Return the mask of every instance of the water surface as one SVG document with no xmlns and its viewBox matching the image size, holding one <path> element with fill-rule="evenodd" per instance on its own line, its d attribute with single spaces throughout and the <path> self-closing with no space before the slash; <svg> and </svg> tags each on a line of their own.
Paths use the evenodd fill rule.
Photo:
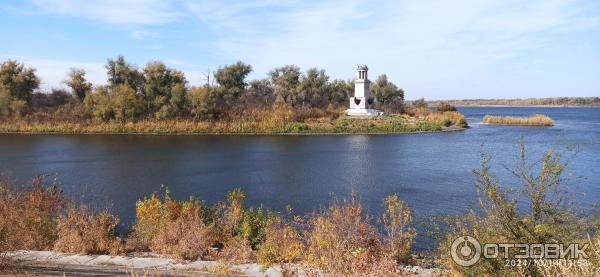
<svg viewBox="0 0 600 277">
<path fill-rule="evenodd" d="M 492 154 L 496 174 L 507 181 L 506 186 L 517 186 L 503 166 L 512 166 L 518 153 L 518 143 L 520 136 L 524 138 L 532 158 L 537 157 L 551 146 L 580 145 L 581 149 L 567 169 L 568 176 L 584 178 L 579 182 L 574 182 L 571 189 L 577 193 L 575 200 L 584 207 L 600 202 L 600 145 L 593 142 L 600 142 L 600 109 L 584 108 L 461 108 L 472 128 L 459 132 L 383 135 L 279 136 L 163 136 L 141 135 L 0 135 L 0 170 L 16 181 L 25 182 L 37 174 L 44 174 L 61 182 L 65 194 L 98 207 L 109 207 L 120 216 L 125 225 L 130 225 L 134 217 L 135 201 L 167 185 L 175 197 L 184 198 L 193 195 L 212 203 L 223 199 L 227 191 L 241 186 L 247 193 L 249 205 L 261 205 L 276 210 L 282 210 L 289 204 L 299 213 L 310 212 L 327 204 L 333 195 L 348 197 L 353 190 L 359 195 L 369 212 L 376 213 L 382 211 L 381 200 L 387 195 L 396 193 L 414 209 L 417 220 L 422 221 L 432 215 L 463 213 L 476 202 L 476 194 L 472 170 L 478 167 L 482 150 Z M 555 127 L 490 126 L 481 124 L 484 114 L 524 116 L 534 113 L 547 114 L 557 122 Z M 431 241 L 419 236 L 416 249 L 431 247 Z"/>
</svg>

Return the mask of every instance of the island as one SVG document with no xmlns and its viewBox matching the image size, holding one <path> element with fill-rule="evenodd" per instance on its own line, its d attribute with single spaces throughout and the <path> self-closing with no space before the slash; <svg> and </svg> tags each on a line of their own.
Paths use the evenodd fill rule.
<svg viewBox="0 0 600 277">
<path fill-rule="evenodd" d="M 528 117 L 501 116 L 492 116 L 488 115 L 484 116 L 483 121 L 484 124 L 501 125 L 508 125 L 531 126 L 544 126 L 548 127 L 550 126 L 554 126 L 554 121 L 549 117 L 545 115 L 535 114 Z"/>
<path fill-rule="evenodd" d="M 445 106 L 436 110 L 429 109 L 426 102 L 416 102 L 411 105 L 404 104 L 404 91 L 389 80 L 385 74 L 380 75 L 372 86 L 367 74 L 367 66 L 359 66 L 355 80 L 330 80 L 324 70 L 312 68 L 303 73 L 297 66 L 287 65 L 270 71 L 267 78 L 249 81 L 245 80 L 252 71 L 252 66 L 241 62 L 219 68 L 213 74 L 206 72 L 206 85 L 190 87 L 184 73 L 157 61 L 149 63 L 142 69 L 125 61 L 124 57 L 120 56 L 106 63 L 107 84 L 94 86 L 86 79 L 84 69 L 72 69 L 64 83 L 70 89 L 54 89 L 50 92 L 39 91 L 40 80 L 36 75 L 34 69 L 12 60 L 5 61 L 0 66 L 0 132 L 9 133 L 111 134 L 229 134 L 235 135 L 278 134 L 376 134 L 451 131 L 462 130 L 468 127 L 465 117 L 454 108 Z"/>
</svg>

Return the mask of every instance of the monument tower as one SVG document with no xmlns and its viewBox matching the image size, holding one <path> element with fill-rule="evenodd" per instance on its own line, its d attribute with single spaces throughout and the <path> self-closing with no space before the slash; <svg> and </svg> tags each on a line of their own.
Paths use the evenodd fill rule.
<svg viewBox="0 0 600 277">
<path fill-rule="evenodd" d="M 355 90 L 354 97 L 350 97 L 350 104 L 349 109 L 346 110 L 347 115 L 352 116 L 374 116 L 383 114 L 378 110 L 372 109 L 374 99 L 370 91 L 370 82 L 368 79 L 368 67 L 365 65 L 357 67 L 357 77 L 355 81 Z"/>
</svg>

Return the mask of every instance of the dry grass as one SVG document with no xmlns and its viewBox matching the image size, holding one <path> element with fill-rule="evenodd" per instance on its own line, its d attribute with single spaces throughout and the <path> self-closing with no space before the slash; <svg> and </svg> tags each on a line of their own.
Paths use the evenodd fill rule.
<svg viewBox="0 0 600 277">
<path fill-rule="evenodd" d="M 500 116 L 494 116 L 486 115 L 483 119 L 483 123 L 487 124 L 502 125 L 508 125 L 531 126 L 554 126 L 554 121 L 549 117 L 545 115 L 537 114 L 527 117 L 522 117 Z"/>
<path fill-rule="evenodd" d="M 53 244 L 57 237 L 57 219 L 64 207 L 65 201 L 60 194 L 60 190 L 55 186 L 43 187 L 43 178 L 39 177 L 34 179 L 33 183 L 25 190 L 21 192 L 15 192 L 10 189 L 10 185 L 4 180 L 0 180 L 0 224 L 0 252 L 24 249 L 35 250 L 48 250 L 52 248 Z"/>
<path fill-rule="evenodd" d="M 265 267 L 280 265 L 287 275 L 297 271 L 299 265 L 303 265 L 302 272 L 316 272 L 336 276 L 389 276 L 398 274 L 398 261 L 405 261 L 414 238 L 414 231 L 407 226 L 411 223 L 411 211 L 397 196 L 390 196 L 384 202 L 387 211 L 380 217 L 382 225 L 381 231 L 374 225 L 355 196 L 347 201 L 334 200 L 328 209 L 302 217 L 289 214 L 292 220 L 262 209 L 245 206 L 246 195 L 240 188 L 229 192 L 226 201 L 208 207 L 196 199 L 179 201 L 170 197 L 167 190 L 162 197 L 155 193 L 136 203 L 136 221 L 125 248 L 114 234 L 118 218 L 106 212 L 93 213 L 87 209 L 64 200 L 56 187 L 43 187 L 41 179 L 37 179 L 32 188 L 19 194 L 14 194 L 6 183 L 0 183 L 0 206 L 3 216 L 0 220 L 0 248 L 2 252 L 17 250 L 54 250 L 68 253 L 121 255 L 128 251 L 150 251 L 180 260 L 215 259 L 230 264 L 247 263 L 257 261 Z"/>
<path fill-rule="evenodd" d="M 127 122 L 111 121 L 107 122 L 84 119 L 45 118 L 41 116 L 35 116 L 19 119 L 8 119 L 0 122 L 0 132 L 90 134 L 105 133 L 175 134 L 299 134 L 322 133 L 383 133 L 402 132 L 439 131 L 444 127 L 455 125 L 461 127 L 466 127 L 466 122 L 460 113 L 432 113 L 426 109 L 419 109 L 407 120 L 402 116 L 395 114 L 386 117 L 369 120 L 344 119 L 344 110 L 335 108 L 323 109 L 274 107 L 262 109 L 249 109 L 229 112 L 226 116 L 220 119 L 204 121 L 199 121 L 187 118 L 166 120 L 149 119 Z M 349 120 L 354 123 L 348 125 Z"/>
<path fill-rule="evenodd" d="M 307 234 L 307 250 L 303 261 L 309 266 L 313 266 L 328 272 L 345 275 L 357 274 L 361 272 L 366 272 L 370 265 L 379 260 L 383 254 L 381 239 L 375 227 L 371 225 L 360 203 L 353 197 L 350 201 L 334 202 L 327 210 L 313 215 L 308 222 L 309 228 Z"/>
<path fill-rule="evenodd" d="M 116 239 L 115 233 L 115 229 L 120 219 L 107 212 L 95 213 L 90 213 L 85 207 L 71 207 L 66 213 L 58 218 L 58 225 L 57 229 L 58 237 L 54 245 L 54 250 L 61 252 L 83 254 L 106 254 L 117 255 L 123 252 L 120 241 Z"/>
</svg>

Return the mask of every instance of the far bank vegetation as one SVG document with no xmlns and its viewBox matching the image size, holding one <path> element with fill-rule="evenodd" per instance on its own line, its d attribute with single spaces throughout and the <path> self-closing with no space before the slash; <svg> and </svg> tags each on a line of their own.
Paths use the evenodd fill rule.
<svg viewBox="0 0 600 277">
<path fill-rule="evenodd" d="M 499 116 L 494 116 L 486 115 L 483 119 L 483 123 L 487 124 L 500 125 L 507 125 L 530 126 L 554 126 L 554 121 L 549 116 L 539 114 L 535 114 L 528 117 Z"/>
<path fill-rule="evenodd" d="M 466 127 L 466 120 L 458 118 L 458 114 L 444 114 L 445 111 L 429 111 L 426 106 L 416 113 L 414 106 L 404 106 L 404 91 L 389 80 L 385 73 L 372 82 L 372 91 L 376 99 L 376 108 L 384 110 L 389 116 L 378 122 L 365 123 L 358 119 L 345 120 L 344 111 L 354 90 L 353 80 L 331 80 L 323 69 L 311 68 L 305 71 L 294 65 L 288 65 L 272 69 L 264 79 L 247 80 L 247 76 L 252 72 L 252 66 L 241 62 L 221 67 L 214 72 L 206 72 L 206 84 L 202 86 L 190 86 L 183 72 L 170 67 L 159 61 L 149 62 L 142 68 L 127 62 L 123 56 L 107 60 L 107 85 L 95 86 L 87 80 L 85 70 L 73 68 L 63 82 L 69 90 L 54 89 L 50 92 L 39 91 L 40 81 L 34 69 L 12 60 L 5 61 L 0 66 L 0 132 L 114 133 L 158 133 L 165 134 L 188 133 L 229 133 L 236 134 L 259 133 L 329 133 L 438 131 L 451 125 Z M 406 118 L 415 114 L 419 116 Z"/>
</svg>

